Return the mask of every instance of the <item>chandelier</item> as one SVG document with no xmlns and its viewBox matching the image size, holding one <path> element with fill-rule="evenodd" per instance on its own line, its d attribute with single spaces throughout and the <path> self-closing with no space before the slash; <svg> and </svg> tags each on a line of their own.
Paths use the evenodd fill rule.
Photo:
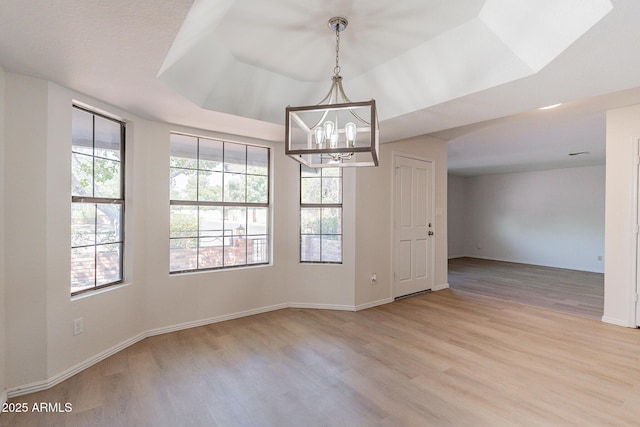
<svg viewBox="0 0 640 427">
<path fill-rule="evenodd" d="M 327 167 L 378 166 L 379 134 L 375 100 L 360 102 L 353 102 L 346 96 L 343 88 L 339 62 L 340 34 L 348 25 L 347 19 L 335 16 L 328 21 L 329 28 L 336 33 L 336 52 L 334 73 L 329 91 L 325 97 L 316 105 L 295 107 L 286 106 L 286 115 L 285 154 L 297 161 L 311 168 Z"/>
</svg>

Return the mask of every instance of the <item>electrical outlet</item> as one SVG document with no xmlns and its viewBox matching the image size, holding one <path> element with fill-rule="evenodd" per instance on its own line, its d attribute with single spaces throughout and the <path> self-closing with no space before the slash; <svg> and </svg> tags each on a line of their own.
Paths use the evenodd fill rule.
<svg viewBox="0 0 640 427">
<path fill-rule="evenodd" d="M 83 319 L 82 317 L 74 320 L 73 325 L 73 336 L 83 333 L 84 330 L 83 325 Z"/>
<path fill-rule="evenodd" d="M 377 276 L 375 272 L 371 274 L 369 282 L 370 285 L 375 285 L 377 282 Z"/>
</svg>

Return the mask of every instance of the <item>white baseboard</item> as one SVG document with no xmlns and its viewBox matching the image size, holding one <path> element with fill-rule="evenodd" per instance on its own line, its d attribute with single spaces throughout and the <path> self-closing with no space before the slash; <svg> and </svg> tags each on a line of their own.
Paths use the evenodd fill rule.
<svg viewBox="0 0 640 427">
<path fill-rule="evenodd" d="M 348 311 L 356 311 L 356 307 L 352 305 L 346 305 L 324 304 L 302 303 L 288 303 L 286 307 L 292 308 L 315 309 L 333 310 Z"/>
<path fill-rule="evenodd" d="M 580 269 L 576 267 L 567 266 L 565 265 L 545 264 L 533 263 L 529 261 L 517 260 L 512 259 L 491 257 L 478 255 L 474 254 L 475 255 L 465 255 L 462 257 L 469 258 L 474 258 L 484 260 L 503 262 L 536 266 L 545 267 L 555 268 L 567 270 L 580 271 L 591 272 L 601 274 L 605 273 L 601 269 L 599 270 L 589 269 L 585 270 L 584 268 Z"/>
<path fill-rule="evenodd" d="M 355 311 L 358 311 L 382 305 L 393 302 L 395 300 L 394 299 L 390 297 L 384 299 L 367 303 L 358 305 L 355 307 Z"/>
<path fill-rule="evenodd" d="M 605 316 L 602 316 L 601 321 L 602 319 L 602 322 L 611 324 L 624 327 L 636 328 L 636 325 L 632 324 L 631 324 L 627 321 L 619 319 L 617 319 Z"/>
<path fill-rule="evenodd" d="M 447 289 L 450 287 L 448 283 L 448 282 L 438 285 L 436 285 L 432 287 L 432 291 L 438 291 L 442 290 Z"/>
<path fill-rule="evenodd" d="M 163 327 L 150 330 L 145 333 L 145 337 L 148 337 L 177 331 L 221 322 L 240 318 L 263 313 L 282 309 L 290 307 L 286 303 L 262 307 L 255 309 L 248 310 L 204 319 Z"/>
</svg>

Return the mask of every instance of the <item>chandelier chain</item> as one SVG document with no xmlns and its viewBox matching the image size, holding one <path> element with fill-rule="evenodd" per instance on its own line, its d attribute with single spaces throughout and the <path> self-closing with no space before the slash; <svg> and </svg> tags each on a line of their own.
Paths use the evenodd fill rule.
<svg viewBox="0 0 640 427">
<path fill-rule="evenodd" d="M 340 69 L 339 60 L 339 54 L 340 34 L 340 29 L 338 26 L 335 30 L 336 34 L 336 64 L 334 70 L 334 74 L 335 76 L 339 76 L 341 68 Z"/>
</svg>

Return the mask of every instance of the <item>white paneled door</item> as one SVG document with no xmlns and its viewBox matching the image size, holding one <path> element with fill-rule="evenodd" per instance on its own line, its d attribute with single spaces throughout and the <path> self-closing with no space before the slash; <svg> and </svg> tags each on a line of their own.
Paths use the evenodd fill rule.
<svg viewBox="0 0 640 427">
<path fill-rule="evenodd" d="M 393 294 L 395 298 L 431 289 L 433 285 L 433 245 L 434 239 L 433 212 L 433 191 L 432 162 L 398 155 L 394 155 L 394 205 L 393 209 L 394 229 L 393 249 L 394 263 L 394 273 Z"/>
</svg>

